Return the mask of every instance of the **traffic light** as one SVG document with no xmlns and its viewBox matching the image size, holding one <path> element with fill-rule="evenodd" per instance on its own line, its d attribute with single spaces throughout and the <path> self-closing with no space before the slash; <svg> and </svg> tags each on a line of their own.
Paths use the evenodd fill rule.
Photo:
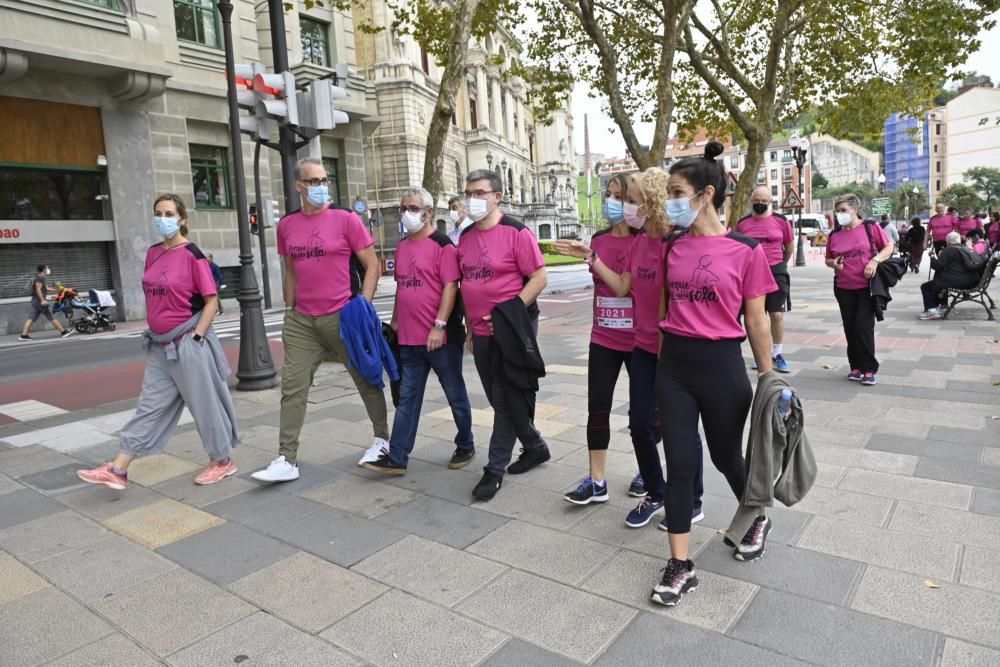
<svg viewBox="0 0 1000 667">
<path fill-rule="evenodd" d="M 254 76 L 253 91 L 257 95 L 256 114 L 259 117 L 273 118 L 283 125 L 299 125 L 297 98 L 294 75 L 288 71 L 276 74 L 258 73 Z"/>
<path fill-rule="evenodd" d="M 254 203 L 248 206 L 248 215 L 250 231 L 251 235 L 258 235 L 260 231 L 259 228 L 257 207 Z"/>
<path fill-rule="evenodd" d="M 240 108 L 250 111 L 250 115 L 241 115 L 239 119 L 241 133 L 248 134 L 256 140 L 268 141 L 272 138 L 271 125 L 271 120 L 265 115 L 257 113 L 257 105 L 260 100 L 260 96 L 254 89 L 254 81 L 257 74 L 262 74 L 266 72 L 264 65 L 260 63 L 236 64 L 233 73 L 237 89 L 237 103 Z"/>
<path fill-rule="evenodd" d="M 276 226 L 281 216 L 280 217 L 279 201 L 267 199 L 269 200 L 264 200 L 262 214 L 263 214 L 264 230 Z"/>
</svg>

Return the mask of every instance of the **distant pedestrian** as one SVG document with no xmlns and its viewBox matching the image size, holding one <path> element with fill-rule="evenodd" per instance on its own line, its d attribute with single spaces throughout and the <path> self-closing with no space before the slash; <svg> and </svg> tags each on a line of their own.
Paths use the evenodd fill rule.
<svg viewBox="0 0 1000 667">
<path fill-rule="evenodd" d="M 791 223 L 780 213 L 773 212 L 771 190 L 766 186 L 758 186 L 751 195 L 752 213 L 739 221 L 736 228 L 738 232 L 758 242 L 764 250 L 777 289 L 765 297 L 765 309 L 769 316 L 772 342 L 772 359 L 775 370 L 782 373 L 792 372 L 790 366 L 783 356 L 784 316 L 790 302 L 790 278 L 788 270 L 788 264 L 794 249 L 793 234 Z"/>
<path fill-rule="evenodd" d="M 919 273 L 919 269 L 926 245 L 926 239 L 927 231 L 924 227 L 919 217 L 915 217 L 910 220 L 910 225 L 906 233 L 909 242 L 910 264 L 914 273 Z"/>
<path fill-rule="evenodd" d="M 301 430 L 305 419 L 309 393 L 315 372 L 325 358 L 345 364 L 363 402 L 374 433 L 373 441 L 358 462 L 359 466 L 376 460 L 389 449 L 389 433 L 385 396 L 382 388 L 369 382 L 349 360 L 349 351 L 342 337 L 342 313 L 352 300 L 352 276 L 354 257 L 365 269 L 359 295 L 370 303 L 374 298 L 380 271 L 372 237 L 355 212 L 330 207 L 328 174 L 322 162 L 315 158 L 301 158 L 294 170 L 295 186 L 302 200 L 301 210 L 284 217 L 277 226 L 277 249 L 285 264 L 284 296 L 286 307 L 282 336 L 285 356 L 281 384 L 281 401 L 278 456 L 264 469 L 252 473 L 252 479 L 265 482 L 288 482 L 299 478 L 297 455 Z"/>
<path fill-rule="evenodd" d="M 826 265 L 835 271 L 834 291 L 840 310 L 847 343 L 847 354 L 851 370 L 846 379 L 866 385 L 875 385 L 879 363 L 875 355 L 875 310 L 870 289 L 870 280 L 875 274 L 879 263 L 891 258 L 892 244 L 878 225 L 864 223 L 860 214 L 860 200 L 854 195 L 846 195 L 836 200 L 835 211 L 842 228 L 831 234 L 827 247 Z"/>
<path fill-rule="evenodd" d="M 882 214 L 878 223 L 888 238 L 893 242 L 895 254 L 898 250 L 899 244 L 899 233 L 895 223 L 890 220 L 888 214 Z"/>
<path fill-rule="evenodd" d="M 469 464 L 475 455 L 471 407 L 462 373 L 463 350 L 465 334 L 458 298 L 459 265 L 457 249 L 446 236 L 433 225 L 434 199 L 428 191 L 419 186 L 403 190 L 400 207 L 402 221 L 408 235 L 397 246 L 395 275 L 396 287 L 393 313 L 390 326 L 396 331 L 400 349 L 401 377 L 400 395 L 387 451 L 374 461 L 364 463 L 362 467 L 375 472 L 392 475 L 405 475 L 417 433 L 428 375 L 432 369 L 440 383 L 451 410 L 458 432 L 455 439 L 456 448 L 448 464 L 450 469 L 460 469 Z"/>
<path fill-rule="evenodd" d="M 978 217 L 974 216 L 972 209 L 966 209 L 963 214 L 963 216 L 958 222 L 956 228 L 963 240 L 967 239 L 969 232 L 975 229 L 982 229 L 983 225 L 982 220 Z"/>
<path fill-rule="evenodd" d="M 462 273 L 461 290 L 467 321 L 472 333 L 472 348 L 476 367 L 494 414 L 488 461 L 482 478 L 473 489 L 474 498 L 481 501 L 491 500 L 500 488 L 505 473 L 522 474 L 551 459 L 549 449 L 534 423 L 538 378 L 544 375 L 544 364 L 537 346 L 538 312 L 537 299 L 547 283 L 545 263 L 534 234 L 519 221 L 504 214 L 499 207 L 503 192 L 499 176 L 490 170 L 476 169 L 466 177 L 466 208 L 474 224 L 462 232 L 458 248 L 459 262 Z M 521 441 L 522 452 L 516 461 L 509 465 L 516 439 Z"/>
<path fill-rule="evenodd" d="M 87 482 L 122 491 L 126 487 L 128 467 L 135 457 L 160 454 L 170 439 L 185 407 L 191 412 L 210 463 L 193 481 L 199 485 L 213 484 L 238 472 L 231 455 L 239 440 L 235 411 L 227 383 L 230 367 L 220 343 L 212 328 L 218 299 L 208 262 L 197 246 L 187 240 L 187 211 L 178 195 L 164 194 L 154 202 L 153 225 L 164 241 L 153 246 L 147 252 L 142 283 L 146 304 L 148 328 L 142 335 L 147 357 L 147 366 L 136 410 L 120 432 L 120 451 L 112 462 L 91 470 L 77 470 L 78 476 Z"/>
<path fill-rule="evenodd" d="M 36 275 L 30 287 L 31 298 L 30 302 L 31 314 L 25 322 L 18 340 L 23 341 L 33 341 L 29 334 L 32 326 L 40 316 L 44 316 L 60 334 L 64 338 L 73 334 L 75 329 L 66 329 L 58 320 L 54 319 L 48 299 L 48 287 L 45 279 L 52 273 L 47 265 L 37 265 L 36 270 Z"/>
<path fill-rule="evenodd" d="M 985 225 L 986 238 L 992 250 L 1000 250 L 1000 212 L 996 211 L 990 212 L 990 222 Z"/>
<path fill-rule="evenodd" d="M 226 288 L 223 282 L 224 278 L 221 269 L 217 263 L 215 263 L 213 254 L 207 254 L 206 256 L 217 288 L 217 292 L 219 296 L 219 303 L 218 314 L 224 314 L 224 309 L 221 296 L 222 289 Z"/>
<path fill-rule="evenodd" d="M 461 233 L 474 223 L 468 218 L 463 199 L 459 196 L 453 196 L 448 200 L 449 212 L 449 217 L 453 226 L 448 232 L 448 236 L 452 243 L 457 247 Z"/>
<path fill-rule="evenodd" d="M 928 234 L 925 243 L 925 249 L 932 248 L 933 250 L 932 254 L 936 254 L 946 246 L 946 238 L 949 233 L 957 229 L 958 220 L 952 213 L 953 209 L 946 209 L 943 204 L 939 203 L 935 206 L 935 215 L 930 218 L 927 226 Z"/>
</svg>

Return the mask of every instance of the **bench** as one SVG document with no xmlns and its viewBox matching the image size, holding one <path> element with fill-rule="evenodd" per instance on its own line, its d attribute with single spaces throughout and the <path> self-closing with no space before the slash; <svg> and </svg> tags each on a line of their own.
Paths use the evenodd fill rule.
<svg viewBox="0 0 1000 667">
<path fill-rule="evenodd" d="M 1000 262 L 1000 252 L 996 252 L 989 259 L 984 269 L 982 276 L 978 285 L 967 289 L 951 288 L 944 288 L 939 294 L 940 300 L 947 305 L 940 319 L 946 319 L 951 310 L 959 303 L 970 301 L 982 305 L 986 311 L 989 321 L 995 319 L 991 310 L 997 308 L 987 291 L 996 270 Z"/>
</svg>

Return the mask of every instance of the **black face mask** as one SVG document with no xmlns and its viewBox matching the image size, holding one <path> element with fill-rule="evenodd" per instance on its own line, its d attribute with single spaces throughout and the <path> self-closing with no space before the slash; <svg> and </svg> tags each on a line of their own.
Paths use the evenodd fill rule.
<svg viewBox="0 0 1000 667">
<path fill-rule="evenodd" d="M 752 209 L 755 214 L 760 215 L 764 214 L 768 210 L 768 205 L 764 203 L 758 203 L 752 203 Z"/>
</svg>

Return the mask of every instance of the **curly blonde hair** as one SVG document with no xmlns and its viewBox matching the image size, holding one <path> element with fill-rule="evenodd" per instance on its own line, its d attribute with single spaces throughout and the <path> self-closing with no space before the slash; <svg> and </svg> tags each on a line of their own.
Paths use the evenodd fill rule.
<svg viewBox="0 0 1000 667">
<path fill-rule="evenodd" d="M 645 199 L 645 208 L 648 214 L 647 221 L 647 230 L 655 234 L 664 234 L 669 226 L 665 205 L 668 198 L 668 184 L 669 174 L 659 167 L 650 167 L 636 176 L 638 183 Z"/>
</svg>

